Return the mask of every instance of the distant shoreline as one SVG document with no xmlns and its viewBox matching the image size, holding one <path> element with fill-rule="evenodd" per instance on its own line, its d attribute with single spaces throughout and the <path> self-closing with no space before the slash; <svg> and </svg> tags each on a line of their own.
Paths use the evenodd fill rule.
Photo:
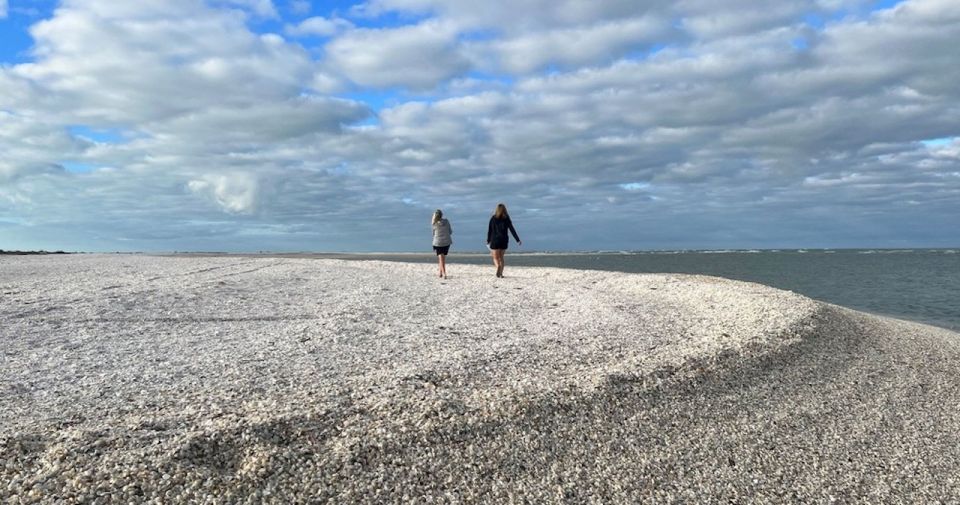
<svg viewBox="0 0 960 505">
<path fill-rule="evenodd" d="M 566 251 L 509 249 L 509 255 L 514 256 L 616 256 L 694 254 L 712 255 L 717 254 L 763 254 L 767 253 L 798 254 L 816 253 L 823 254 L 841 253 L 874 254 L 900 254 L 916 252 L 923 252 L 949 254 L 960 254 L 960 246 L 956 247 L 906 248 L 783 248 L 761 249 L 707 249 L 643 250 L 598 250 L 592 251 L 576 250 Z M 434 257 L 434 252 L 427 250 L 419 251 L 338 252 L 324 251 L 318 252 L 306 251 L 288 252 L 266 251 L 244 252 L 208 251 L 184 251 L 128 253 L 156 256 L 205 257 L 264 257 L 345 259 L 383 257 Z M 451 256 L 488 256 L 490 251 L 476 250 L 451 250 Z"/>
<path fill-rule="evenodd" d="M 8 251 L 0 249 L 0 255 L 41 255 L 64 254 L 75 254 L 71 252 L 59 251 L 46 251 L 42 250 L 34 251 Z"/>
</svg>

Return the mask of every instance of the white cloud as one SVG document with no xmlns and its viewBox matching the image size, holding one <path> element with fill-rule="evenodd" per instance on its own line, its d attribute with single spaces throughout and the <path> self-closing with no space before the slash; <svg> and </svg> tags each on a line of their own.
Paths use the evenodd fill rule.
<svg viewBox="0 0 960 505">
<path fill-rule="evenodd" d="M 212 5 L 223 5 L 241 8 L 249 11 L 261 17 L 268 18 L 279 17 L 272 0 L 209 0 Z"/>
<path fill-rule="evenodd" d="M 493 28 L 513 34 L 546 29 L 582 26 L 639 16 L 660 10 L 672 2 L 665 0 L 653 0 L 642 2 L 631 0 L 596 0 L 587 2 L 580 0 L 514 0 L 507 6 L 500 2 L 480 2 L 472 0 L 370 0 L 359 11 L 367 16 L 375 16 L 394 11 L 421 14 L 435 14 L 441 18 L 465 28 Z"/>
<path fill-rule="evenodd" d="M 307 0 L 293 0 L 289 2 L 289 8 L 291 12 L 298 15 L 302 15 L 309 14 L 312 9 L 311 2 Z"/>
<path fill-rule="evenodd" d="M 78 160 L 83 158 L 86 150 L 91 146 L 90 142 L 75 138 L 69 135 L 65 129 L 55 124 L 38 122 L 25 117 L 0 110 L 0 152 L 4 153 L 0 160 L 0 183 L 22 177 L 49 174 L 62 174 L 64 170 L 60 163 L 64 159 Z"/>
<path fill-rule="evenodd" d="M 7 0 L 0 0 L 0 18 L 4 18 L 7 17 L 8 13 L 8 7 Z"/>
<path fill-rule="evenodd" d="M 314 73 L 314 64 L 304 50 L 286 44 L 276 35 L 256 35 L 249 32 L 241 16 L 231 12 L 200 9 L 191 1 L 138 3 L 136 9 L 113 8 L 114 2 L 81 2 L 70 0 L 50 19 L 37 24 L 31 30 L 36 42 L 37 62 L 13 66 L 7 80 L 18 78 L 30 83 L 29 88 L 20 85 L 20 92 L 31 91 L 32 97 L 19 103 L 18 108 L 43 109 L 77 123 L 136 124 L 172 117 L 212 105 L 240 106 L 300 94 L 303 81 Z"/>
<path fill-rule="evenodd" d="M 300 23 L 296 25 L 287 25 L 284 30 L 286 34 L 296 37 L 312 36 L 328 37 L 336 34 L 353 27 L 352 23 L 341 18 L 327 18 L 320 16 L 316 16 L 304 20 Z"/>
<path fill-rule="evenodd" d="M 957 140 L 926 145 L 921 141 L 959 135 L 960 15 L 948 0 L 911 0 L 882 13 L 834 18 L 821 30 L 803 22 L 806 10 L 858 8 L 845 0 L 803 0 L 740 12 L 745 3 L 600 1 L 592 2 L 521 0 L 509 3 L 444 0 L 379 0 L 366 4 L 365 13 L 390 12 L 391 28 L 351 28 L 333 11 L 300 23 L 285 18 L 293 33 L 334 37 L 322 47 L 308 48 L 309 36 L 294 42 L 249 31 L 249 9 L 214 9 L 196 0 L 146 0 L 135 5 L 104 0 L 66 0 L 54 17 L 35 26 L 33 61 L 0 69 L 0 239 L 46 235 L 79 241 L 125 237 L 139 248 L 353 249 L 420 248 L 423 220 L 436 206 L 446 209 L 465 236 L 480 235 L 491 205 L 506 200 L 529 242 L 543 248 L 624 248 L 744 245 L 752 247 L 793 241 L 901 240 L 936 241 L 960 209 L 960 161 Z M 91 142 L 70 134 L 72 125 L 132 132 L 120 142 Z M 366 104 L 314 95 L 348 91 L 380 97 L 376 120 L 357 125 L 372 113 Z M 63 169 L 68 162 L 111 168 L 76 174 Z M 355 20 L 359 26 L 376 26 L 377 19 Z M 3 224 L 30 220 L 30 228 Z"/>
<path fill-rule="evenodd" d="M 419 89 L 429 89 L 450 78 L 460 75 L 469 68 L 469 62 L 458 51 L 456 30 L 452 26 L 429 21 L 417 25 L 393 29 L 358 29 L 350 31 L 329 43 L 325 49 L 328 64 L 342 73 L 353 82 L 362 86 L 381 87 L 404 86 Z"/>
<path fill-rule="evenodd" d="M 258 180 L 254 174 L 246 173 L 230 173 L 226 174 L 206 175 L 199 179 L 189 181 L 187 187 L 192 192 L 209 198 L 225 210 L 232 213 L 252 213 L 256 208 L 258 193 Z"/>
<path fill-rule="evenodd" d="M 589 65 L 608 62 L 616 59 L 629 49 L 640 49 L 657 41 L 664 40 L 670 28 L 657 19 L 649 18 L 634 18 L 621 21 L 613 21 L 585 27 L 565 28 L 539 32 L 499 40 L 480 46 L 493 51 L 500 66 L 512 73 L 526 73 L 553 64 L 568 66 Z"/>
<path fill-rule="evenodd" d="M 681 18 L 683 27 L 699 39 L 710 39 L 725 36 L 736 35 L 764 30 L 794 23 L 805 14 L 816 7 L 808 1 L 791 1 L 771 2 L 760 5 L 751 0 L 726 0 L 722 2 L 707 0 L 682 0 L 676 5 L 676 9 Z"/>
</svg>

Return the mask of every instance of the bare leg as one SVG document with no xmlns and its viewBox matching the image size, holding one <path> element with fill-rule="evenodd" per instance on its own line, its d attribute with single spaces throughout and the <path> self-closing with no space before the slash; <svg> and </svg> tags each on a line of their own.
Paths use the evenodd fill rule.
<svg viewBox="0 0 960 505">
<path fill-rule="evenodd" d="M 439 270 L 438 268 L 439 275 L 440 277 L 444 277 L 443 276 L 444 263 L 443 256 L 438 254 L 437 256 L 438 260 L 438 264 Z"/>
<path fill-rule="evenodd" d="M 498 264 L 497 275 L 499 277 L 503 277 L 503 271 L 505 266 L 504 261 L 505 250 L 501 249 L 502 250 L 497 250 L 497 266 Z"/>
<path fill-rule="evenodd" d="M 440 273 L 441 277 L 446 278 L 447 274 L 446 273 L 446 255 L 439 255 Z"/>
<path fill-rule="evenodd" d="M 493 262 L 494 265 L 497 271 L 497 275 L 499 278 L 499 265 L 498 254 L 498 250 L 492 249 L 491 250 L 491 255 Z"/>
</svg>

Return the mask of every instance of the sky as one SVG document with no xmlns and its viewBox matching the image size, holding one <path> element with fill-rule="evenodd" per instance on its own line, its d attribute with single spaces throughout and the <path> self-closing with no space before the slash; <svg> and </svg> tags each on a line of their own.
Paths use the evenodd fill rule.
<svg viewBox="0 0 960 505">
<path fill-rule="evenodd" d="M 497 202 L 506 203 L 526 250 L 553 251 L 766 248 L 956 247 L 960 245 L 960 14 L 957 0 L 590 0 L 387 0 L 310 2 L 299 0 L 0 0 L 0 249 L 96 251 L 430 251 L 432 210 L 442 208 L 453 225 L 454 251 L 483 251 L 487 221 Z"/>
</svg>

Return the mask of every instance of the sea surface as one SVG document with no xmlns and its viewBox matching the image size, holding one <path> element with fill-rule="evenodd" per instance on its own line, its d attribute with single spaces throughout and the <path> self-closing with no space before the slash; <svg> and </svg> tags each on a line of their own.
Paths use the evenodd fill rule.
<svg viewBox="0 0 960 505">
<path fill-rule="evenodd" d="M 506 259 L 508 277 L 510 266 L 536 266 L 641 273 L 679 273 L 702 274 L 754 282 L 792 291 L 823 301 L 863 311 L 921 322 L 960 331 L 960 249 L 906 249 L 858 250 L 838 250 L 665 251 L 645 252 L 549 253 L 520 253 L 508 251 Z M 436 263 L 433 254 L 363 254 L 359 255 L 327 255 L 341 258 Z M 491 264 L 491 278 L 494 274 L 491 260 L 485 254 L 459 254 L 454 250 L 448 258 L 448 272 L 453 278 L 458 263 Z"/>
</svg>

